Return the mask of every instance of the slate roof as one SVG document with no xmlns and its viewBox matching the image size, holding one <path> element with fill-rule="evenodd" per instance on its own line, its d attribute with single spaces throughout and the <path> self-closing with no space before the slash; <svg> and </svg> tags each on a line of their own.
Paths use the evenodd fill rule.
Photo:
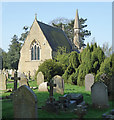
<svg viewBox="0 0 114 120">
<path fill-rule="evenodd" d="M 70 42 L 66 35 L 65 34 L 61 29 L 57 28 L 51 26 L 46 24 L 39 21 L 37 21 L 42 31 L 49 43 L 52 49 L 55 51 L 57 50 L 58 46 L 63 46 L 67 48 L 67 51 L 71 51 L 72 47 Z"/>
</svg>

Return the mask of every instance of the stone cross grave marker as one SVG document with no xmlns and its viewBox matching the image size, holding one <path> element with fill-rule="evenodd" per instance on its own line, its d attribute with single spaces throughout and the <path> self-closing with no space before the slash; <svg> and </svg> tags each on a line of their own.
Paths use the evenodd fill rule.
<svg viewBox="0 0 114 120">
<path fill-rule="evenodd" d="M 2 74 L 0 74 L 0 90 L 6 90 L 6 77 Z"/>
<path fill-rule="evenodd" d="M 42 72 L 39 72 L 37 75 L 37 85 L 39 85 L 44 82 L 44 76 Z"/>
<path fill-rule="evenodd" d="M 57 75 L 52 78 L 52 79 L 54 82 L 55 85 L 56 83 L 56 87 L 54 87 L 54 92 L 59 93 L 63 95 L 64 93 L 64 80 L 61 76 Z"/>
<path fill-rule="evenodd" d="M 25 85 L 29 86 L 28 80 L 26 76 L 24 75 L 26 74 L 20 74 L 19 86 Z"/>
<path fill-rule="evenodd" d="M 13 80 L 14 80 L 14 90 L 17 90 L 17 80 L 20 80 L 20 77 L 18 77 L 17 72 L 16 70 L 14 75 L 15 76 L 10 78 Z"/>
<path fill-rule="evenodd" d="M 47 83 L 47 86 L 51 86 L 50 87 L 49 91 L 50 103 L 53 103 L 53 98 L 54 100 L 53 95 L 53 87 L 56 87 L 56 84 L 53 83 L 53 80 L 49 80 L 51 81 Z"/>
<path fill-rule="evenodd" d="M 105 108 L 109 106 L 108 101 L 108 95 L 107 86 L 102 82 L 97 82 L 93 84 L 91 88 L 91 91 L 92 103 L 94 107 L 103 108 Z"/>
<path fill-rule="evenodd" d="M 37 98 L 35 94 L 28 86 L 24 85 L 20 87 L 15 91 L 15 92 L 13 96 L 13 104 L 14 114 L 14 118 L 23 118 L 21 119 L 28 118 L 34 118 L 34 119 L 38 117 L 37 108 Z"/>
<path fill-rule="evenodd" d="M 87 91 L 91 91 L 91 86 L 92 86 L 94 82 L 94 78 L 93 74 L 87 74 L 85 77 L 85 90 Z"/>
</svg>

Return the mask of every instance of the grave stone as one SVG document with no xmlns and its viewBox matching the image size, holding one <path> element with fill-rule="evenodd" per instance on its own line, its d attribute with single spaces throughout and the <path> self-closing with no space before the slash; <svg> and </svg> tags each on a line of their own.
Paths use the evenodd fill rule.
<svg viewBox="0 0 114 120">
<path fill-rule="evenodd" d="M 14 118 L 23 118 L 21 119 L 28 118 L 37 118 L 37 113 L 38 115 L 37 110 L 37 98 L 35 94 L 28 86 L 24 85 L 22 86 L 15 91 L 13 97 L 13 104 L 14 114 Z"/>
<path fill-rule="evenodd" d="M 26 76 L 24 75 L 26 74 L 21 74 L 19 75 L 20 79 L 19 82 L 19 86 L 25 85 L 29 86 L 28 80 Z"/>
<path fill-rule="evenodd" d="M 29 80 L 31 79 L 31 75 L 30 71 L 28 71 L 27 76 Z"/>
<path fill-rule="evenodd" d="M 99 108 L 105 108 L 109 106 L 108 101 L 108 95 L 107 86 L 102 82 L 97 82 L 93 84 L 91 88 L 91 92 L 92 102 L 93 106 Z"/>
<path fill-rule="evenodd" d="M 11 77 L 14 77 L 15 71 L 16 70 L 12 70 Z"/>
<path fill-rule="evenodd" d="M 54 92 L 58 93 L 63 95 L 64 93 L 64 80 L 61 76 L 57 75 L 52 78 L 52 79 L 54 82 L 55 85 L 56 83 L 56 87 L 54 87 Z"/>
<path fill-rule="evenodd" d="M 93 74 L 87 74 L 85 77 L 85 90 L 87 91 L 91 91 L 91 86 L 92 86 L 94 82 L 94 78 Z"/>
<path fill-rule="evenodd" d="M 6 73 L 6 79 L 10 78 L 9 77 L 9 75 L 7 71 Z"/>
<path fill-rule="evenodd" d="M 0 74 L 2 74 L 2 70 L 0 68 Z"/>
<path fill-rule="evenodd" d="M 6 77 L 2 74 L 0 74 L 0 90 L 6 90 Z"/>
<path fill-rule="evenodd" d="M 44 82 L 40 84 L 38 88 L 38 91 L 45 91 L 43 92 L 48 91 L 47 84 L 47 82 Z"/>
<path fill-rule="evenodd" d="M 44 76 L 42 72 L 39 72 L 37 75 L 37 85 L 39 85 L 44 82 Z"/>
<path fill-rule="evenodd" d="M 36 71 L 34 68 L 33 73 L 33 78 L 35 81 L 35 77 Z"/>
<path fill-rule="evenodd" d="M 8 70 L 9 74 L 12 75 L 12 71 L 14 70 L 10 69 L 12 70 Z"/>
</svg>

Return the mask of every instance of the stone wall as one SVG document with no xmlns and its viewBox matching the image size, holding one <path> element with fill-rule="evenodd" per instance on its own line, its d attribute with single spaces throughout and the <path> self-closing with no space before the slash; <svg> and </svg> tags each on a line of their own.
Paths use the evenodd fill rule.
<svg viewBox="0 0 114 120">
<path fill-rule="evenodd" d="M 25 75 L 29 70 L 32 76 L 34 74 L 33 71 L 38 69 L 38 66 L 42 63 L 47 59 L 52 59 L 52 49 L 49 44 L 44 35 L 38 24 L 39 23 L 35 20 L 37 19 L 35 19 L 32 25 L 29 33 L 26 39 L 20 52 L 20 58 L 18 68 L 19 72 L 23 73 L 24 71 Z M 40 48 L 40 60 L 31 60 L 31 45 L 34 40 L 37 41 L 40 46 L 41 50 Z"/>
</svg>

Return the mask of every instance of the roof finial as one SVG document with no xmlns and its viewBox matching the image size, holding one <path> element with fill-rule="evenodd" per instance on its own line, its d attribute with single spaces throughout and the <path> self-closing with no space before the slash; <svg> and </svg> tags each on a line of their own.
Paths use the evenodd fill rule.
<svg viewBox="0 0 114 120">
<path fill-rule="evenodd" d="M 35 13 L 35 18 L 37 21 L 37 13 Z"/>
</svg>

